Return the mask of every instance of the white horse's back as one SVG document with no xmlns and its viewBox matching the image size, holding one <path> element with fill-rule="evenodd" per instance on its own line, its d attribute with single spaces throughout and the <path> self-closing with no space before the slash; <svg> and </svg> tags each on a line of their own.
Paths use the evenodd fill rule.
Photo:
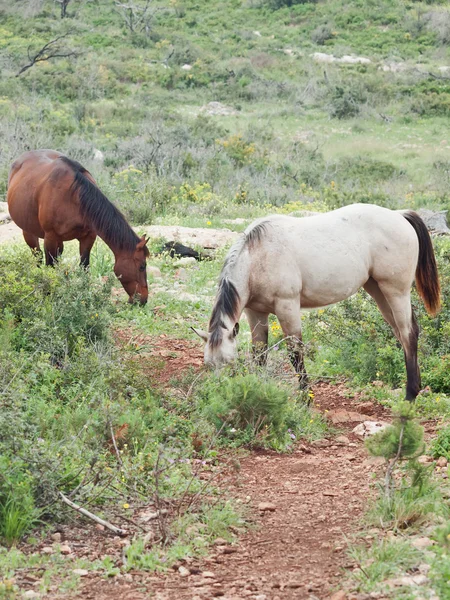
<svg viewBox="0 0 450 600">
<path fill-rule="evenodd" d="M 416 234 L 401 213 L 373 205 L 355 204 L 322 215 L 300 218 L 281 215 L 273 215 L 255 222 L 246 229 L 246 236 L 251 236 L 255 228 L 261 230 L 251 252 L 250 289 L 259 310 L 264 303 L 267 309 L 272 309 L 277 298 L 297 298 L 302 308 L 315 308 L 336 303 L 354 294 L 370 277 L 393 278 L 400 286 L 409 288 L 414 278 L 418 253 L 418 242 Z"/>
</svg>

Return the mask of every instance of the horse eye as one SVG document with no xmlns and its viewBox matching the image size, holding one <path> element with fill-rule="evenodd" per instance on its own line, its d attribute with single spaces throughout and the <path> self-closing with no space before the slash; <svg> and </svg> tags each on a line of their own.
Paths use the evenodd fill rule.
<svg viewBox="0 0 450 600">
<path fill-rule="evenodd" d="M 144 264 L 141 264 L 139 268 L 139 271 L 145 271 L 146 267 L 146 266 L 145 262 Z"/>
</svg>

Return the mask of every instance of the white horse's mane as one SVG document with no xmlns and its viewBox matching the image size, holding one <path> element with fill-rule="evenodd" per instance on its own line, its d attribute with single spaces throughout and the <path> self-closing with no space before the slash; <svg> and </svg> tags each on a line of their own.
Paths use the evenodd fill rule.
<svg viewBox="0 0 450 600">
<path fill-rule="evenodd" d="M 232 272 L 241 253 L 245 246 L 252 248 L 254 244 L 260 241 L 262 236 L 265 232 L 269 221 L 267 218 L 262 218 L 252 223 L 245 231 L 243 235 L 238 238 L 231 247 L 228 253 L 222 270 L 220 279 L 222 280 L 231 276 Z"/>
</svg>

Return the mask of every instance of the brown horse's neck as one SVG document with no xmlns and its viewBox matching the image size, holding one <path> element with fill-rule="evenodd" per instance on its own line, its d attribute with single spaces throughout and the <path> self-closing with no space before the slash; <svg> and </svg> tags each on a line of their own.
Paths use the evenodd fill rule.
<svg viewBox="0 0 450 600">
<path fill-rule="evenodd" d="M 131 249 L 125 249 L 116 244 L 110 240 L 109 240 L 103 235 L 99 232 L 97 232 L 98 237 L 100 237 L 110 249 L 113 253 L 116 261 L 120 258 L 131 258 L 134 254 L 135 248 Z"/>
</svg>

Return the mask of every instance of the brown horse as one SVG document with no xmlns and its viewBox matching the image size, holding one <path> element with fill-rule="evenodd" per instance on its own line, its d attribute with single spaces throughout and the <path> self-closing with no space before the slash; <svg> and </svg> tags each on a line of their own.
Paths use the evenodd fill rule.
<svg viewBox="0 0 450 600">
<path fill-rule="evenodd" d="M 24 239 L 33 251 L 40 252 L 39 238 L 43 238 L 46 264 L 53 265 L 63 251 L 63 242 L 75 239 L 79 240 L 81 265 L 88 267 L 92 247 L 97 235 L 110 247 L 115 257 L 114 271 L 129 296 L 130 303 L 138 296 L 141 304 L 147 303 L 148 291 L 146 272 L 146 259 L 149 255 L 145 237 L 139 238 L 127 222 L 123 215 L 98 188 L 92 175 L 80 164 L 53 150 L 37 150 L 24 153 L 12 164 L 9 175 L 7 199 L 11 218 L 23 231 Z"/>
</svg>

